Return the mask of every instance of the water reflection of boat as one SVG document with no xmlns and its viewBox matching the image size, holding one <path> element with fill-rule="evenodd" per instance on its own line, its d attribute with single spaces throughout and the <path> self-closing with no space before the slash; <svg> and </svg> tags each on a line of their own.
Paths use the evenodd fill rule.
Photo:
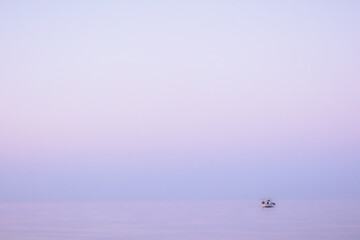
<svg viewBox="0 0 360 240">
<path fill-rule="evenodd" d="M 269 199 L 267 200 L 263 200 L 262 203 L 262 207 L 265 208 L 270 208 L 275 206 L 275 203 L 273 202 Z"/>
</svg>

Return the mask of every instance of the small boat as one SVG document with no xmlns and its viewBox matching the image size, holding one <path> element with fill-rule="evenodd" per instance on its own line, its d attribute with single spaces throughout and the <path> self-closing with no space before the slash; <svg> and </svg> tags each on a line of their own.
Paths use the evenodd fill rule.
<svg viewBox="0 0 360 240">
<path fill-rule="evenodd" d="M 263 200 L 261 205 L 262 205 L 263 208 L 271 208 L 275 206 L 275 203 L 273 202 L 269 199 L 267 200 Z"/>
</svg>

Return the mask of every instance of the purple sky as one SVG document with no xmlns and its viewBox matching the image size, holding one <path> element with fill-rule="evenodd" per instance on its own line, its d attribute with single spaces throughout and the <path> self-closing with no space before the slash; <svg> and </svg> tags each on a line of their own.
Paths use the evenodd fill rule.
<svg viewBox="0 0 360 240">
<path fill-rule="evenodd" d="M 269 196 L 280 199 L 360 198 L 360 1 L 332 1 L 179 1 L 138 1 L 130 3 L 115 1 L 38 1 L 24 2 L 0 1 L 0 201 L 153 200 L 259 199 Z"/>
</svg>

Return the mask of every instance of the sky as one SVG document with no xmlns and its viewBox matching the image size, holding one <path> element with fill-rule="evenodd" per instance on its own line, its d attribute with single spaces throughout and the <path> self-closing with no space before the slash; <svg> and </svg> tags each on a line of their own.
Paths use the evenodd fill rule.
<svg viewBox="0 0 360 240">
<path fill-rule="evenodd" d="M 0 202 L 44 201 L 139 201 L 254 200 L 270 197 L 274 199 L 360 199 L 360 1 L 227 1 L 143 1 L 134 1 L 0 1 Z"/>
</svg>

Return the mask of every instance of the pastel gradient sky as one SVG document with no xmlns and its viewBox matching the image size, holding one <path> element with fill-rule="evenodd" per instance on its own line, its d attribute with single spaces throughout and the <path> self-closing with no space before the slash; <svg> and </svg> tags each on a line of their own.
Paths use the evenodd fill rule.
<svg viewBox="0 0 360 240">
<path fill-rule="evenodd" d="M 0 201 L 80 201 L 153 200 L 226 200 L 259 199 L 270 196 L 276 199 L 323 199 L 360 198 L 360 1 L 141 1 L 0 1 Z"/>
</svg>

